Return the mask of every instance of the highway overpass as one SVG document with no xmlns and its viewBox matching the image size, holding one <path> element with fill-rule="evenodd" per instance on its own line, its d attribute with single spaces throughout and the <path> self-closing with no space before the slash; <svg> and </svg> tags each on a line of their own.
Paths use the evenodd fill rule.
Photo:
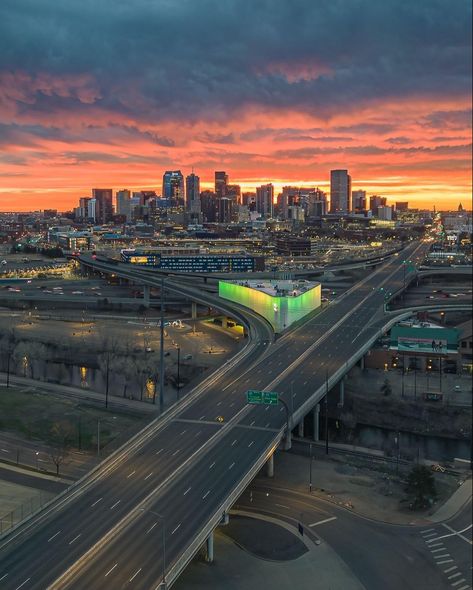
<svg viewBox="0 0 473 590">
<path fill-rule="evenodd" d="M 0 580 L 5 590 L 56 588 L 91 588 L 95 590 L 128 587 L 146 590 L 159 587 L 165 574 L 167 586 L 171 584 L 206 540 L 211 551 L 213 530 L 257 472 L 272 455 L 284 436 L 286 420 L 283 406 L 247 406 L 245 392 L 249 389 L 277 391 L 292 410 L 291 427 L 299 422 L 342 377 L 394 319 L 383 312 L 387 290 L 395 292 L 402 288 L 404 279 L 402 261 L 410 259 L 420 263 L 428 246 L 413 244 L 346 292 L 341 298 L 273 343 L 265 324 L 241 310 L 232 310 L 232 315 L 241 313 L 250 328 L 251 342 L 246 350 L 211 377 L 192 394 L 133 439 L 118 453 L 63 496 L 44 514 L 20 528 L 1 545 Z M 149 273 L 100 263 L 94 268 L 154 286 L 160 286 L 161 279 Z M 169 279 L 165 288 L 221 309 L 223 303 L 191 286 Z"/>
</svg>

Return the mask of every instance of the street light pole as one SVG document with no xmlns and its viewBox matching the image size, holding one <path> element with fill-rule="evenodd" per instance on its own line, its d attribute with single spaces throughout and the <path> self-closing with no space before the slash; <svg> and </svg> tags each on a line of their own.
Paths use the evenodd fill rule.
<svg viewBox="0 0 473 590">
<path fill-rule="evenodd" d="M 325 406 L 325 447 L 326 453 L 328 456 L 329 452 L 329 447 L 328 426 L 328 371 L 326 371 L 326 385 Z"/>
<path fill-rule="evenodd" d="M 177 400 L 179 400 L 180 396 L 180 348 L 178 345 L 177 350 Z"/>
<path fill-rule="evenodd" d="M 166 582 L 166 521 L 165 517 L 158 513 L 154 511 L 141 508 L 140 510 L 143 512 L 148 512 L 152 514 L 158 518 L 162 523 L 162 533 L 163 555 L 162 580 L 162 589 L 165 590 L 167 585 Z"/>
<path fill-rule="evenodd" d="M 162 413 L 164 408 L 164 284 L 165 280 L 163 276 L 161 279 L 161 302 L 160 325 L 160 413 Z"/>
<path fill-rule="evenodd" d="M 309 448 L 310 461 L 309 468 L 309 493 L 313 492 L 312 491 L 312 464 L 313 460 L 312 449 L 312 443 L 310 443 Z"/>
</svg>

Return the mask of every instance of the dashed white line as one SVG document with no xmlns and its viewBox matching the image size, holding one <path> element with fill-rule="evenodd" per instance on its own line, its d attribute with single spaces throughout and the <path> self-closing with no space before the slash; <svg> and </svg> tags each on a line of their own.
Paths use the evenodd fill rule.
<svg viewBox="0 0 473 590">
<path fill-rule="evenodd" d="M 209 470 L 210 470 L 215 466 L 216 462 L 215 461 L 209 466 Z"/>
<path fill-rule="evenodd" d="M 180 451 L 180 449 L 178 449 L 171 455 L 173 456 L 177 455 Z"/>
<path fill-rule="evenodd" d="M 91 507 L 93 507 L 99 503 L 99 502 L 103 500 L 103 497 L 101 497 L 92 504 L 91 503 Z"/>
<path fill-rule="evenodd" d="M 49 538 L 47 542 L 49 543 L 52 540 L 57 536 L 59 535 L 61 531 L 57 531 L 59 532 L 56 532 L 53 536 Z"/>
<path fill-rule="evenodd" d="M 437 565 L 439 565 L 447 563 L 452 563 L 453 561 L 453 559 L 447 559 L 449 560 L 445 560 L 437 562 Z"/>
<path fill-rule="evenodd" d="M 457 577 L 462 575 L 461 572 L 457 572 L 449 576 L 448 577 L 449 580 Z"/>
<path fill-rule="evenodd" d="M 201 431 L 198 431 L 195 435 L 195 437 L 198 437 L 201 433 Z"/>
<path fill-rule="evenodd" d="M 127 477 L 127 479 L 133 476 L 136 472 L 136 470 L 132 471 Z"/>
<path fill-rule="evenodd" d="M 265 407 L 265 411 L 268 411 L 270 407 L 269 405 Z"/>
<path fill-rule="evenodd" d="M 233 462 L 229 467 L 228 469 L 230 470 L 234 467 L 235 463 Z"/>
<path fill-rule="evenodd" d="M 184 435 L 187 431 L 188 430 L 183 430 L 180 434 L 180 436 Z"/>
<path fill-rule="evenodd" d="M 248 446 L 249 449 L 254 443 L 254 441 L 251 441 Z"/>
<path fill-rule="evenodd" d="M 209 490 L 204 494 L 205 495 L 201 498 L 204 499 L 210 494 L 210 490 Z"/>
<path fill-rule="evenodd" d="M 443 543 L 441 542 L 437 542 L 439 543 L 436 543 L 429 545 L 429 548 L 435 547 L 439 547 L 443 546 Z"/>
<path fill-rule="evenodd" d="M 265 426 L 265 428 L 268 428 L 270 425 L 269 421 Z"/>
<path fill-rule="evenodd" d="M 216 405 L 216 406 L 220 406 L 222 402 L 220 400 Z"/>
<path fill-rule="evenodd" d="M 237 439 L 235 439 L 231 444 L 231 446 L 233 446 L 237 443 Z"/>
<path fill-rule="evenodd" d="M 69 542 L 69 545 L 73 544 L 81 535 L 82 534 L 78 534 L 76 537 Z"/>
<path fill-rule="evenodd" d="M 147 534 L 150 532 L 157 526 L 158 522 L 155 522 L 148 530 L 146 533 Z"/>
<path fill-rule="evenodd" d="M 445 572 L 443 573 L 448 573 L 455 570 L 456 569 L 458 569 L 457 566 L 452 566 L 447 569 L 443 571 Z"/>
<path fill-rule="evenodd" d="M 229 407 L 232 408 L 235 404 L 236 403 L 232 402 Z"/>
<path fill-rule="evenodd" d="M 439 534 L 435 531 L 424 535 L 424 538 L 427 538 L 438 535 Z"/>
<path fill-rule="evenodd" d="M 329 517 L 329 518 L 313 523 L 309 525 L 309 527 L 313 527 L 319 525 L 330 522 L 337 519 L 337 517 Z"/>
<path fill-rule="evenodd" d="M 171 533 L 172 536 L 177 530 L 178 530 L 181 525 L 181 523 L 179 523 L 174 529 Z"/>
<path fill-rule="evenodd" d="M 250 426 L 253 426 L 255 423 L 254 419 L 250 424 Z"/>
<path fill-rule="evenodd" d="M 454 587 L 455 587 L 462 583 L 464 583 L 466 581 L 463 577 L 462 579 L 456 581 L 451 584 L 453 588 Z"/>
<path fill-rule="evenodd" d="M 133 575 L 129 580 L 129 582 L 132 582 L 135 577 L 139 574 L 142 569 L 143 568 L 139 568 Z"/>
<path fill-rule="evenodd" d="M 275 506 L 281 507 L 282 508 L 289 509 L 289 507 L 285 505 L 280 505 L 282 504 L 275 503 Z"/>
<path fill-rule="evenodd" d="M 9 453 L 10 451 L 6 449 L 4 449 L 2 448 L 1 450 L 6 453 Z M 2 577 L 0 580 L 3 579 Z"/>
<path fill-rule="evenodd" d="M 438 551 L 443 551 L 446 549 L 443 547 L 439 547 L 441 548 L 438 548 L 430 551 L 433 553 L 440 552 Z"/>
<path fill-rule="evenodd" d="M 114 563 L 116 564 L 106 573 L 104 577 L 106 577 L 117 567 L 118 563 Z"/>
<path fill-rule="evenodd" d="M 18 590 L 26 584 L 31 578 L 29 578 L 27 579 L 14 590 Z"/>
<path fill-rule="evenodd" d="M 445 553 L 445 554 L 438 555 L 434 555 L 434 559 L 441 559 L 446 557 L 450 557 L 450 554 L 449 553 Z"/>
<path fill-rule="evenodd" d="M 158 455 L 165 449 L 162 448 L 155 453 L 157 455 Z"/>
<path fill-rule="evenodd" d="M 466 585 L 462 586 L 463 587 L 456 589 L 459 590 L 470 590 L 470 586 L 469 585 Z"/>
<path fill-rule="evenodd" d="M 183 494 L 184 496 L 188 494 L 187 493 L 191 490 L 191 485 Z"/>
<path fill-rule="evenodd" d="M 205 417 L 205 415 L 204 415 L 200 417 L 199 420 L 203 420 Z"/>
<path fill-rule="evenodd" d="M 8 576 L 8 572 L 7 574 L 5 574 L 0 578 L 0 582 L 1 581 L 7 577 Z"/>
<path fill-rule="evenodd" d="M 425 534 L 433 531 L 436 529 L 431 528 L 429 529 L 428 529 L 421 531 L 421 534 Z"/>
<path fill-rule="evenodd" d="M 119 500 L 113 504 L 110 508 L 110 510 L 114 509 L 121 501 L 122 500 Z"/>
<path fill-rule="evenodd" d="M 153 472 L 151 472 L 143 479 L 145 480 L 149 479 L 153 474 Z"/>
</svg>

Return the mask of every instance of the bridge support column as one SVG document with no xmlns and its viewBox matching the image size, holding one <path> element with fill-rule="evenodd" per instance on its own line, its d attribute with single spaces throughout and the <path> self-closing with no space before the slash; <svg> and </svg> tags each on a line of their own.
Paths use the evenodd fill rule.
<svg viewBox="0 0 473 590">
<path fill-rule="evenodd" d="M 365 368 L 365 359 L 364 355 L 363 355 L 360 360 L 360 367 L 363 371 Z"/>
<path fill-rule="evenodd" d="M 298 425 L 298 435 L 300 438 L 304 438 L 304 418 L 302 418 Z"/>
<path fill-rule="evenodd" d="M 196 302 L 192 302 L 191 305 L 191 317 L 192 319 L 196 319 L 197 317 L 197 304 Z"/>
<path fill-rule="evenodd" d="M 268 478 L 273 478 L 274 476 L 274 453 L 272 453 L 270 457 L 268 459 L 266 465 L 267 470 L 266 474 Z"/>
<path fill-rule="evenodd" d="M 338 402 L 339 407 L 343 407 L 344 403 L 344 378 L 342 378 L 339 383 L 339 404 Z"/>
<path fill-rule="evenodd" d="M 208 563 L 212 563 L 214 559 L 214 532 L 212 532 L 209 536 L 206 541 L 206 562 Z"/>
<path fill-rule="evenodd" d="M 320 405 L 318 402 L 313 410 L 313 439 L 316 443 L 319 440 L 320 436 Z"/>
<path fill-rule="evenodd" d="M 149 285 L 144 285 L 143 288 L 143 302 L 146 308 L 150 306 L 150 289 Z"/>
</svg>

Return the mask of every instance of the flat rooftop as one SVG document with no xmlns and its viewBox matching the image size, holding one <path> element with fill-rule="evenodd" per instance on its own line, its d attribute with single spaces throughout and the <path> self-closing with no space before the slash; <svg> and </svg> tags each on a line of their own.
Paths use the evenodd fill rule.
<svg viewBox="0 0 473 590">
<path fill-rule="evenodd" d="M 284 296 L 289 297 L 297 297 L 321 284 L 318 282 L 302 280 L 292 280 L 274 279 L 265 281 L 259 280 L 247 280 L 225 281 L 228 282 L 262 292 L 273 297 L 280 297 Z"/>
</svg>

